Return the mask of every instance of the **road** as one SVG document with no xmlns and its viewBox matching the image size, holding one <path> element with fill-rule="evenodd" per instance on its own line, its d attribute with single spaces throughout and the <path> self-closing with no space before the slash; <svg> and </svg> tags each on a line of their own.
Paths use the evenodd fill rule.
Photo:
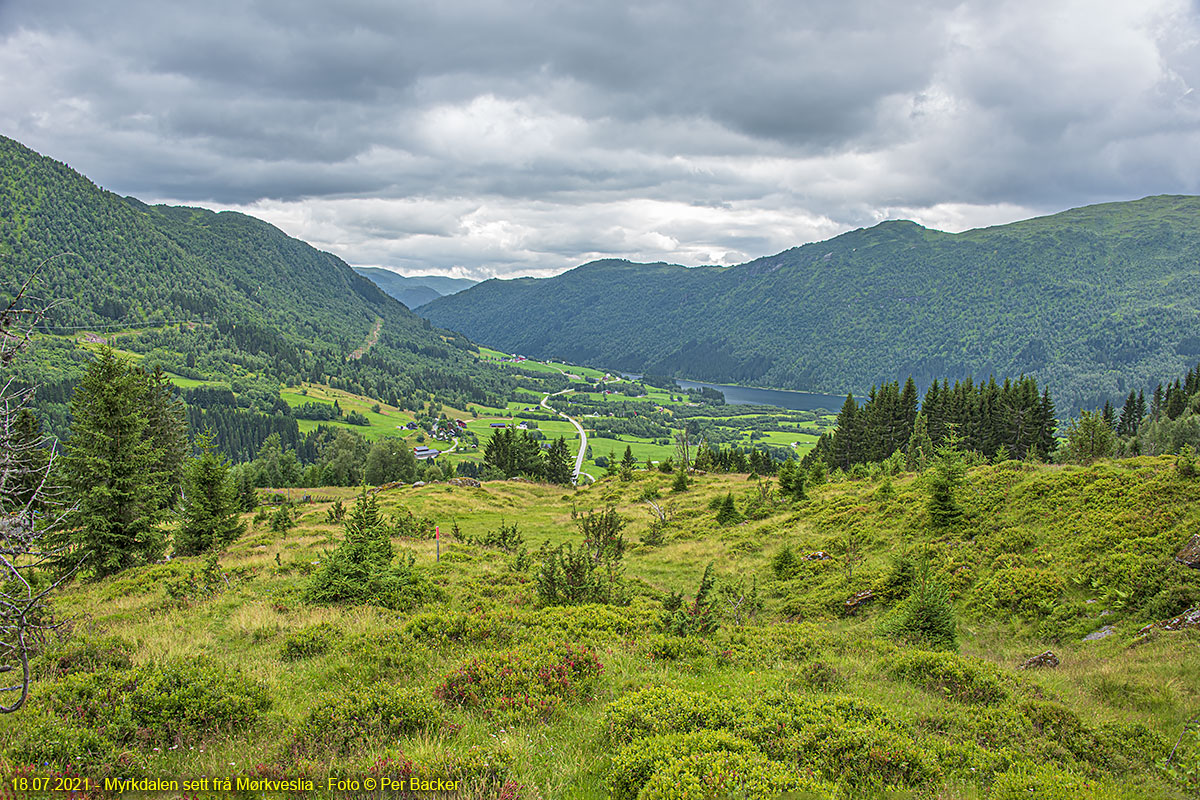
<svg viewBox="0 0 1200 800">
<path fill-rule="evenodd" d="M 579 433 L 580 439 L 580 445 L 575 464 L 572 477 L 574 482 L 578 482 L 587 449 L 587 436 L 583 427 L 578 421 L 562 412 L 549 406 L 548 401 L 550 397 L 565 394 L 574 390 L 565 389 L 553 394 L 546 393 L 539 404 L 544 408 L 554 413 L 572 423 Z M 582 473 L 590 478 L 596 480 L 586 473 Z"/>
</svg>

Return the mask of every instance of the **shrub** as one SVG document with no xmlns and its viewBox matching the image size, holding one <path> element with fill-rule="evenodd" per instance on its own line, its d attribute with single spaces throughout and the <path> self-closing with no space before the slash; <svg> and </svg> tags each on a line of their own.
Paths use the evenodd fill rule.
<svg viewBox="0 0 1200 800">
<path fill-rule="evenodd" d="M 34 674 L 52 679 L 72 674 L 94 672 L 105 670 L 123 670 L 132 667 L 132 646 L 124 640 L 115 636 L 93 638 L 88 636 L 76 636 L 50 645 L 43 649 L 30 664 Z"/>
<path fill-rule="evenodd" d="M 917 568 L 910 596 L 899 603 L 892 613 L 882 618 L 879 624 L 880 633 L 889 637 L 925 646 L 935 650 L 957 650 L 956 615 L 948 594 L 944 587 L 929 576 L 928 567 L 922 566 Z"/>
<path fill-rule="evenodd" d="M 270 705 L 270 699 L 263 685 L 244 676 L 239 670 L 205 658 L 142 665 L 126 670 L 112 670 L 70 675 L 52 689 L 49 699 L 50 709 L 71 724 L 92 729 L 118 743 L 169 744 L 200 740 L 217 733 L 238 730 L 252 725 Z"/>
<path fill-rule="evenodd" d="M 996 609 L 1013 611 L 1019 614 L 1036 614 L 1051 611 L 1061 598 L 1064 588 L 1063 580 L 1055 573 L 1049 570 L 1026 567 L 1000 568 L 979 587 L 978 598 Z"/>
<path fill-rule="evenodd" d="M 449 611 L 439 611 L 415 615 L 405 622 L 402 631 L 416 641 L 436 646 L 450 642 L 463 643 L 477 643 L 497 635 L 498 629 L 495 622 L 480 615 Z"/>
<path fill-rule="evenodd" d="M 889 659 L 886 668 L 893 677 L 961 702 L 988 704 L 999 702 L 1008 696 L 1008 692 L 1002 682 L 1002 675 L 994 665 L 981 660 L 949 653 L 915 651 L 900 654 Z"/>
<path fill-rule="evenodd" d="M 724 657 L 733 663 L 751 665 L 764 665 L 782 661 L 800 662 L 815 656 L 829 645 L 831 638 L 825 630 L 811 623 L 778 623 L 778 624 L 745 626 L 724 632 L 720 646 Z"/>
<path fill-rule="evenodd" d="M 654 634 L 646 638 L 645 642 L 648 656 L 655 660 L 669 661 L 699 658 L 708 654 L 709 650 L 707 644 L 701 639 L 697 637 L 683 637 L 671 635 Z"/>
<path fill-rule="evenodd" d="M 1088 800 L 1101 797 L 1088 782 L 1081 777 L 1050 764 L 1030 764 L 1022 763 L 996 777 L 989 796 L 990 800 L 1025 800 L 1034 796 L 1040 800 Z"/>
<path fill-rule="evenodd" d="M 713 562 L 707 565 L 693 602 L 684 604 L 682 592 L 669 594 L 663 602 L 664 609 L 659 628 L 664 632 L 680 636 L 697 635 L 704 636 L 715 632 L 719 626 L 716 611 L 716 604 L 712 597 L 715 581 L 712 574 Z"/>
<path fill-rule="evenodd" d="M 757 744 L 772 759 L 809 766 L 830 781 L 839 781 L 857 789 L 931 785 L 939 779 L 940 773 L 923 749 L 915 743 L 907 726 L 892 719 L 882 707 L 849 696 L 813 697 L 789 693 L 773 692 L 755 699 L 733 729 L 736 734 Z"/>
<path fill-rule="evenodd" d="M 724 731 L 701 730 L 685 733 L 673 733 L 653 736 L 637 740 L 621 748 L 612 756 L 608 776 L 608 781 L 614 800 L 635 799 L 644 785 L 655 773 L 681 758 L 696 753 L 723 751 L 746 754 L 757 754 L 757 749 L 753 744 Z"/>
<path fill-rule="evenodd" d="M 583 696 L 591 688 L 604 666 L 590 649 L 561 644 L 544 647 L 530 646 L 502 653 L 490 653 L 472 659 L 446 678 L 435 690 L 434 695 L 446 702 L 482 712 L 504 723 L 521 723 L 548 718 L 564 699 Z"/>
<path fill-rule="evenodd" d="M 731 703 L 722 698 L 713 695 L 664 687 L 654 687 L 624 695 L 608 705 L 604 713 L 604 727 L 609 740 L 615 742 L 628 742 L 639 737 L 677 732 L 692 729 L 729 729 L 737 716 Z"/>
<path fill-rule="evenodd" d="M 683 800 L 701 797 L 736 797 L 748 800 L 775 798 L 786 792 L 815 788 L 815 781 L 803 780 L 787 767 L 770 761 L 760 754 L 719 751 L 692 753 L 675 761 L 652 776 L 638 796 L 639 800 Z"/>
<path fill-rule="evenodd" d="M 540 564 L 536 578 L 539 603 L 544 606 L 601 603 L 625 604 L 629 601 L 623 585 L 623 557 L 626 543 L 621 532 L 628 522 L 611 506 L 600 512 L 591 512 L 577 520 L 583 539 L 583 546 L 576 548 L 569 542 L 552 549 L 546 541 L 539 552 Z"/>
<path fill-rule="evenodd" d="M 308 586 L 307 600 L 321 604 L 372 604 L 395 610 L 407 609 L 433 595 L 434 591 L 415 564 L 412 554 L 393 563 L 394 554 L 391 546 L 389 528 L 380 515 L 375 495 L 368 495 L 364 489 L 345 523 L 346 538 L 337 550 L 324 554 L 321 566 Z"/>
<path fill-rule="evenodd" d="M 323 655 L 329 650 L 338 635 L 337 629 L 329 623 L 320 623 L 297 630 L 286 637 L 281 647 L 281 658 L 285 661 L 293 661 Z"/>
<path fill-rule="evenodd" d="M 373 740 L 391 739 L 437 728 L 445 722 L 438 707 L 424 692 L 383 683 L 375 684 L 329 696 L 317 702 L 293 732 L 292 753 L 299 756 L 328 752 L 346 753 Z"/>
</svg>

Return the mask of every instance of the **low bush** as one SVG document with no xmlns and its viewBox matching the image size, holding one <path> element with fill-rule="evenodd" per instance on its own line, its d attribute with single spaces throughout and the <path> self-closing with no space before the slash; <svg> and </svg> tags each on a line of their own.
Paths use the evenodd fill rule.
<svg viewBox="0 0 1200 800">
<path fill-rule="evenodd" d="M 608 705 L 604 712 L 604 729 L 609 740 L 615 742 L 629 742 L 636 738 L 696 729 L 730 729 L 738 716 L 732 703 L 724 699 L 710 694 L 663 687 L 653 687 L 624 695 Z"/>
<path fill-rule="evenodd" d="M 294 661 L 322 655 L 328 652 L 337 639 L 339 632 L 334 626 L 328 623 L 321 623 L 302 628 L 288 635 L 281 645 L 281 658 L 285 661 Z"/>
<path fill-rule="evenodd" d="M 490 653 L 472 659 L 446 678 L 435 690 L 434 695 L 448 703 L 479 711 L 503 723 L 523 723 L 548 718 L 565 699 L 584 697 L 604 667 L 591 649 L 565 644 L 546 646 L 531 645 L 501 653 Z"/>
<path fill-rule="evenodd" d="M 293 731 L 292 752 L 294 756 L 310 756 L 327 752 L 344 753 L 382 739 L 392 739 L 438 728 L 444 724 L 445 720 L 437 704 L 422 691 L 383 683 L 375 684 L 329 696 L 317 702 Z"/>
<path fill-rule="evenodd" d="M 1029 567 L 1000 568 L 980 585 L 978 591 L 978 602 L 986 604 L 997 610 L 1014 612 L 1024 615 L 1042 614 L 1051 611 L 1061 598 L 1065 587 L 1063 580 L 1055 573 L 1049 570 Z"/>
<path fill-rule="evenodd" d="M 1049 764 L 1034 764 L 1022 763 L 996 777 L 989 795 L 990 800 L 1026 800 L 1031 797 L 1040 800 L 1097 800 L 1108 795 L 1098 794 L 1098 786 L 1080 776 Z"/>
<path fill-rule="evenodd" d="M 944 652 L 910 651 L 892 657 L 886 664 L 886 669 L 893 677 L 956 701 L 968 703 L 992 704 L 1003 700 L 1009 696 L 1003 682 L 1003 677 L 998 668 L 988 662 Z"/>
<path fill-rule="evenodd" d="M 404 623 L 402 631 L 415 641 L 435 646 L 451 643 L 478 643 L 497 636 L 498 628 L 495 621 L 481 615 L 444 610 L 417 614 L 413 616 Z"/>
<path fill-rule="evenodd" d="M 126 641 L 116 636 L 97 637 L 81 635 L 50 643 L 40 651 L 30 665 L 34 674 L 44 678 L 55 679 L 66 675 L 104 670 L 122 670 L 131 667 L 132 646 Z"/>
<path fill-rule="evenodd" d="M 696 753 L 724 751 L 746 754 L 759 753 L 754 745 L 725 731 L 700 730 L 690 732 L 658 735 L 636 740 L 613 753 L 608 774 L 608 783 L 615 800 L 636 798 L 644 785 L 655 773 L 681 758 Z"/>
<path fill-rule="evenodd" d="M 271 705 L 266 688 L 237 669 L 206 658 L 142 665 L 126 670 L 109 670 L 69 675 L 50 691 L 49 708 L 70 724 L 90 728 L 117 743 L 167 745 L 200 740 L 213 735 L 243 729 L 253 724 Z"/>
<path fill-rule="evenodd" d="M 709 653 L 709 648 L 705 641 L 697 637 L 684 637 L 660 634 L 652 634 L 644 640 L 648 657 L 657 661 L 670 661 L 692 659 L 703 657 Z"/>
<path fill-rule="evenodd" d="M 678 759 L 654 773 L 638 796 L 638 800 L 688 800 L 695 798 L 737 797 L 746 800 L 764 800 L 800 790 L 816 791 L 819 785 L 811 779 L 802 779 L 794 770 L 771 761 L 760 754 L 720 751 L 693 753 Z M 818 791 L 816 797 L 832 797 L 831 793 Z"/>
</svg>

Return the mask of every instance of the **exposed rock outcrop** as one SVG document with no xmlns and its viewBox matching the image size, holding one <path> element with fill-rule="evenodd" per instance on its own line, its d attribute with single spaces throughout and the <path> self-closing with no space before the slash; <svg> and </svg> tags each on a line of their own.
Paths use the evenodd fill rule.
<svg viewBox="0 0 1200 800">
<path fill-rule="evenodd" d="M 1060 659 L 1051 651 L 1046 651 L 1038 655 L 1031 657 L 1017 667 L 1021 670 L 1043 668 L 1057 668 L 1060 664 Z"/>
</svg>

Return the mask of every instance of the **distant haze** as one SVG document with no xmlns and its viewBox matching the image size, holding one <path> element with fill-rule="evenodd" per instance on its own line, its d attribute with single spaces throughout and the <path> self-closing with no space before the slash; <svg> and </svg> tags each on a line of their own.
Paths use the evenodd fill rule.
<svg viewBox="0 0 1200 800">
<path fill-rule="evenodd" d="M 0 6 L 0 131 L 80 170 L 111 190 L 145 199 L 246 211 L 349 261 L 411 274 L 474 278 L 555 274 L 595 258 L 726 266 L 893 217 L 952 232 L 1097 202 L 1200 190 L 1198 7 L 1187 0 L 1099 0 L 889 3 L 872 0 L 832 3 L 690 1 L 576 3 L 512 2 L 220 1 L 206 4 L 6 0 Z"/>
</svg>

